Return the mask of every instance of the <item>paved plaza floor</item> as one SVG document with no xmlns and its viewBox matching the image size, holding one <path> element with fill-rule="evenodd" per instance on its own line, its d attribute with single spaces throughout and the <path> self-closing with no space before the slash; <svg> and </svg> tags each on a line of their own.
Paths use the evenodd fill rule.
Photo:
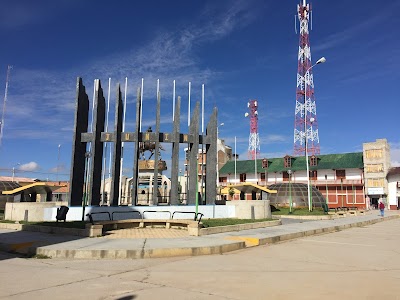
<svg viewBox="0 0 400 300">
<path fill-rule="evenodd" d="M 104 238 L 139 238 L 143 239 L 146 238 L 150 239 L 159 238 L 178 238 L 189 237 L 187 229 L 176 229 L 154 228 L 130 228 L 124 229 L 114 230 L 108 231 Z"/>
<path fill-rule="evenodd" d="M 388 218 L 382 222 L 351 228 L 328 234 L 306 236 L 288 241 L 258 246 L 216 255 L 189 256 L 143 259 L 31 259 L 17 257 L 11 254 L 0 253 L 0 299 L 117 299 L 121 300 L 136 299 L 211 299 L 380 299 L 400 299 L 400 218 Z"/>
<path fill-rule="evenodd" d="M 389 211 L 384 218 L 380 217 L 377 211 L 371 211 L 364 215 L 304 222 L 300 220 L 287 222 L 283 221 L 283 225 L 254 229 L 227 232 L 202 236 L 189 236 L 186 230 L 155 228 L 116 230 L 102 237 L 96 237 L 92 238 L 35 232 L 21 231 L 6 229 L 0 229 L 0 251 L 13 252 L 31 255 L 36 254 L 53 258 L 97 259 L 119 259 L 154 258 L 180 256 L 188 256 L 220 254 L 253 246 L 259 246 L 316 234 L 328 233 L 350 228 L 368 225 L 399 217 L 398 211 Z"/>
</svg>

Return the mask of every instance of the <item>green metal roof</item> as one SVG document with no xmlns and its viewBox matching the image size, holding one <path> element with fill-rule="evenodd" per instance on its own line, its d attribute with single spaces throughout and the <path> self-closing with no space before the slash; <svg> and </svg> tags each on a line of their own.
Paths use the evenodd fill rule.
<svg viewBox="0 0 400 300">
<path fill-rule="evenodd" d="M 329 169 L 341 169 L 358 168 L 360 169 L 364 167 L 363 160 L 363 152 L 356 152 L 354 153 L 335 154 L 323 155 L 318 155 L 317 157 L 318 161 L 317 166 L 310 166 L 310 170 Z M 306 165 L 305 156 L 298 157 L 292 157 L 292 164 L 291 168 L 284 168 L 284 158 L 268 158 L 268 172 L 281 172 L 290 169 L 294 171 L 302 170 L 306 170 Z M 255 168 L 255 164 L 254 160 L 238 160 L 236 163 L 236 173 L 254 173 Z M 233 174 L 235 171 L 235 161 L 228 161 L 219 171 L 220 174 Z M 257 159 L 257 172 L 263 172 L 262 163 L 263 158 Z"/>
</svg>

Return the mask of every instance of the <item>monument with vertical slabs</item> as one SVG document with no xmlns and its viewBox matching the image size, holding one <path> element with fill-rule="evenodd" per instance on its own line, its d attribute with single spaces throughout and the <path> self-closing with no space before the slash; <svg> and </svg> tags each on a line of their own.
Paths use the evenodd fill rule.
<svg viewBox="0 0 400 300">
<path fill-rule="evenodd" d="M 181 143 L 189 146 L 188 154 L 189 164 L 194 171 L 198 163 L 199 144 L 205 145 L 206 163 L 205 202 L 200 204 L 214 204 L 216 199 L 216 174 L 215 170 L 217 159 L 217 108 L 214 108 L 207 125 L 205 134 L 199 135 L 199 102 L 197 102 L 192 115 L 189 132 L 185 133 L 180 132 L 180 117 L 181 97 L 177 98 L 174 111 L 172 132 L 160 132 L 160 118 L 161 100 L 160 93 L 157 94 L 157 101 L 156 126 L 155 131 L 151 130 L 140 131 L 141 125 L 141 87 L 137 91 L 135 132 L 122 132 L 123 112 L 121 89 L 119 83 L 117 86 L 115 106 L 115 122 L 114 131 L 104 132 L 105 112 L 105 101 L 100 80 L 95 80 L 95 90 L 92 132 L 88 132 L 89 106 L 89 99 L 81 78 L 78 78 L 76 88 L 75 117 L 72 147 L 71 172 L 71 188 L 69 206 L 100 205 L 100 194 L 103 154 L 103 142 L 114 143 L 112 148 L 111 175 L 110 206 L 120 206 L 119 189 L 122 149 L 122 142 L 134 142 L 132 181 L 132 205 L 137 205 L 139 200 L 138 193 L 139 171 L 153 172 L 152 180 L 153 196 L 148 202 L 149 205 L 157 205 L 159 201 L 159 173 L 166 168 L 166 164 L 162 159 L 159 151 L 162 147 L 161 143 L 172 143 L 172 154 L 169 205 L 180 205 L 178 180 L 179 170 L 179 147 Z M 198 172 L 190 172 L 187 204 L 195 204 L 198 184 Z M 150 159 L 143 159 L 143 151 L 154 149 Z"/>
</svg>

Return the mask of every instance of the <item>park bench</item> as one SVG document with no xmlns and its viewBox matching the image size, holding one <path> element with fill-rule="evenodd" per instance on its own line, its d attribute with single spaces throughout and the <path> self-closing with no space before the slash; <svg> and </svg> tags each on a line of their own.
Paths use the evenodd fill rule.
<svg viewBox="0 0 400 300">
<path fill-rule="evenodd" d="M 169 229 L 173 228 L 177 228 L 181 229 L 185 228 L 188 229 L 190 235 L 191 229 L 192 228 L 197 230 L 201 223 L 202 213 L 176 211 L 172 214 L 168 211 L 145 211 L 141 214 L 140 212 L 134 211 L 118 211 L 111 214 L 108 212 L 98 212 L 88 213 L 87 215 L 92 225 L 97 227 L 101 226 L 102 232 L 104 234 L 108 231 L 113 230 L 133 228 L 138 228 L 157 227 Z M 114 214 L 117 213 L 124 213 L 137 213 L 142 217 L 139 219 L 135 219 L 113 220 Z M 144 219 L 145 213 L 162 213 L 165 212 L 169 213 L 170 217 L 169 219 Z M 193 214 L 193 219 L 174 219 L 175 214 Z M 93 215 L 104 215 L 109 218 L 106 220 L 94 220 Z"/>
<path fill-rule="evenodd" d="M 103 232 L 111 230 L 123 229 L 134 228 L 140 228 L 157 227 L 169 229 L 172 228 L 186 228 L 192 225 L 198 227 L 199 223 L 197 221 L 182 219 L 128 219 L 124 220 L 118 220 L 100 221 L 96 221 L 93 225 L 103 225 Z"/>
<path fill-rule="evenodd" d="M 66 206 L 62 206 L 58 208 L 57 207 L 56 221 L 58 224 L 58 221 L 62 221 L 62 219 L 65 223 L 66 221 L 66 216 L 69 210 L 70 209 Z"/>
</svg>

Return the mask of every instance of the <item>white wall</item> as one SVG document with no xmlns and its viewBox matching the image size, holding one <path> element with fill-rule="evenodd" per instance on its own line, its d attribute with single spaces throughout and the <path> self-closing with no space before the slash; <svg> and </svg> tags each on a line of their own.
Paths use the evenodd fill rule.
<svg viewBox="0 0 400 300">
<path fill-rule="evenodd" d="M 85 207 L 85 214 L 93 212 L 109 212 L 112 216 L 112 212 L 133 211 L 133 210 L 138 211 L 143 215 L 145 219 L 169 219 L 174 212 L 195 212 L 195 206 L 193 205 L 183 206 L 137 206 L 115 207 Z M 235 218 L 235 207 L 226 205 L 198 205 L 198 212 L 204 214 L 203 218 Z M 70 207 L 67 216 L 67 221 L 75 221 L 82 220 L 82 207 Z M 44 208 L 44 221 L 55 221 L 57 210 L 56 206 L 53 208 Z M 129 213 L 125 214 L 119 213 L 115 213 L 113 219 L 125 219 L 129 216 L 131 218 L 139 218 L 139 214 Z M 175 219 L 183 218 L 187 220 L 195 216 L 192 214 L 187 214 L 175 213 L 174 218 Z M 97 214 L 93 216 L 94 220 L 107 220 L 109 219 L 107 214 Z M 144 212 L 146 211 L 158 211 L 156 212 Z M 85 220 L 89 220 L 85 215 Z"/>
<path fill-rule="evenodd" d="M 320 181 L 320 184 L 326 180 L 336 180 L 336 171 L 331 169 L 321 169 L 317 171 L 317 180 Z M 266 176 L 268 184 L 278 183 L 283 182 L 283 177 L 282 172 L 267 172 Z M 359 169 L 346 169 L 346 180 L 357 180 L 361 181 L 362 177 L 362 171 Z M 291 180 L 293 182 L 303 182 L 303 183 L 307 181 L 307 170 L 301 170 L 299 171 L 295 171 L 292 173 Z M 233 174 L 228 175 L 222 174 L 227 177 L 227 184 L 240 184 L 240 173 L 236 173 L 236 182 L 235 179 L 235 175 Z M 254 171 L 246 174 L 246 182 L 252 183 L 256 183 Z M 259 172 L 257 181 L 261 184 L 261 175 Z M 327 179 L 325 179 L 325 175 L 327 175 Z"/>
<path fill-rule="evenodd" d="M 397 197 L 400 197 L 400 192 L 397 190 L 399 190 L 397 187 L 397 182 L 400 181 L 400 175 L 393 175 L 388 178 L 388 205 L 393 205 L 397 206 Z"/>
<path fill-rule="evenodd" d="M 361 178 L 362 170 L 358 169 L 346 169 L 346 179 L 349 180 L 360 180 Z"/>
</svg>

